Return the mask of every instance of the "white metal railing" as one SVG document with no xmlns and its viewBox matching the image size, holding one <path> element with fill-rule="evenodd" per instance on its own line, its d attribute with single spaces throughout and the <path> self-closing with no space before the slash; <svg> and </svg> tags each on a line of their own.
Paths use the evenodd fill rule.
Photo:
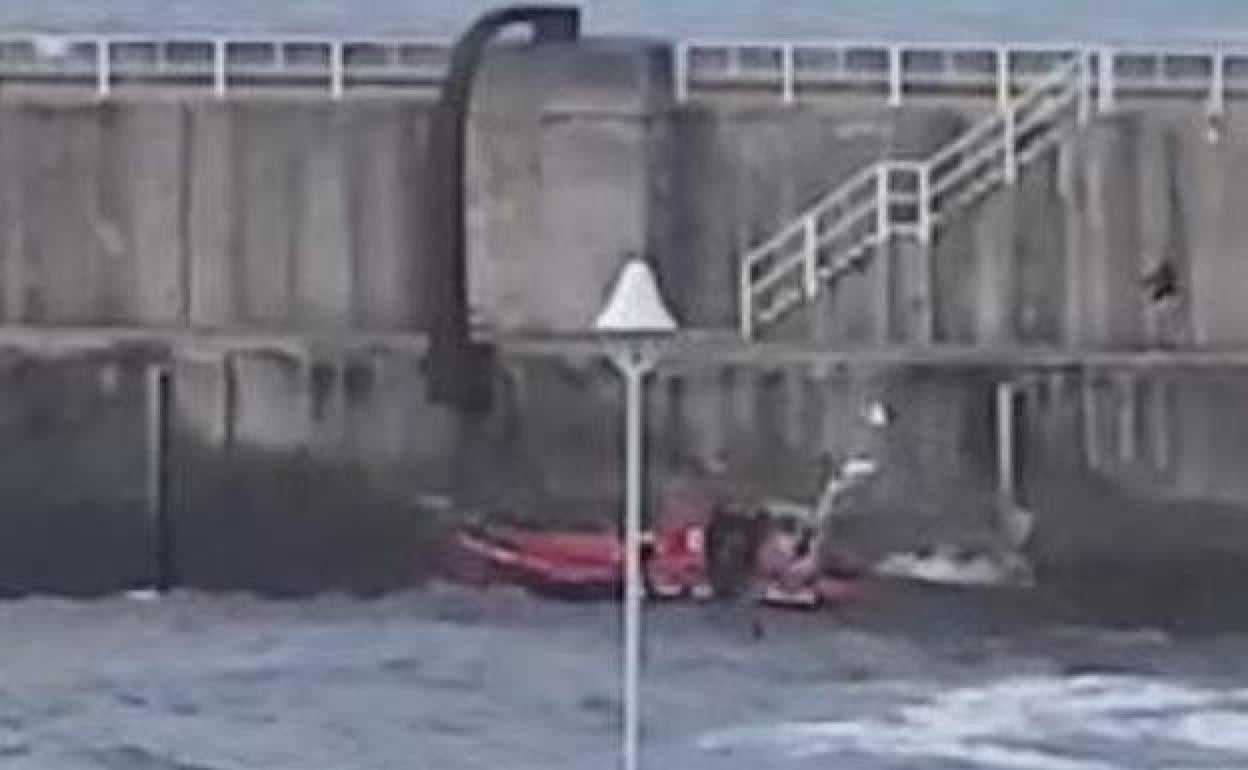
<svg viewBox="0 0 1248 770">
<path fill-rule="evenodd" d="M 923 161 L 885 160 L 871 164 L 831 191 L 743 257 L 739 269 L 740 334 L 746 339 L 800 305 L 814 299 L 822 288 L 864 264 L 874 249 L 896 237 L 911 237 L 928 244 L 937 226 L 998 185 L 1016 182 L 1020 170 L 1056 141 L 1071 114 L 1083 121 L 1090 115 L 1093 96 L 1088 56 L 1073 52 L 1057 69 L 1032 84 L 1024 93 Z"/>
<path fill-rule="evenodd" d="M 166 36 L 158 38 L 120 35 L 101 36 L 32 34 L 18 35 L 0 35 L 0 80 L 32 80 L 57 83 L 82 82 L 92 84 L 101 97 L 109 96 L 118 81 L 209 86 L 217 96 L 224 96 L 236 85 L 310 85 L 322 87 L 333 97 L 341 97 L 348 87 L 362 84 L 427 85 L 439 82 L 446 74 L 450 45 L 446 40 L 363 38 L 339 39 L 313 36 L 257 37 Z"/>
<path fill-rule="evenodd" d="M 1023 44 L 865 42 L 861 41 L 806 42 L 689 40 L 673 46 L 675 90 L 679 100 L 746 88 L 774 93 L 787 104 L 806 96 L 840 88 L 867 89 L 883 94 L 893 106 L 914 94 L 936 91 L 991 97 L 1004 109 L 1013 94 L 1052 74 L 1073 58 L 1088 57 L 1101 107 L 1109 107 L 1122 94 L 1204 96 L 1212 110 L 1221 110 L 1229 96 L 1248 92 L 1248 47 L 1216 46 L 1196 47 Z"/>
<path fill-rule="evenodd" d="M 1248 92 L 1248 47 L 1157 47 L 1062 44 L 911 43 L 856 41 L 789 42 L 688 40 L 672 44 L 674 90 L 678 99 L 712 96 L 723 91 L 764 90 L 791 104 L 810 94 L 847 89 L 877 91 L 896 106 L 913 95 L 936 90 L 992 98 L 1003 108 L 1016 92 L 1051 74 L 1076 55 L 1090 56 L 1095 92 L 1105 108 L 1122 94 L 1205 96 L 1211 109 L 1221 110 L 1229 97 Z M 429 86 L 443 78 L 449 59 L 449 40 L 379 37 L 169 35 L 165 36 L 52 34 L 0 32 L 0 78 L 91 83 L 105 97 L 116 83 L 132 81 L 207 86 L 220 96 L 236 85 L 311 84 L 337 96 L 358 85 Z"/>
</svg>

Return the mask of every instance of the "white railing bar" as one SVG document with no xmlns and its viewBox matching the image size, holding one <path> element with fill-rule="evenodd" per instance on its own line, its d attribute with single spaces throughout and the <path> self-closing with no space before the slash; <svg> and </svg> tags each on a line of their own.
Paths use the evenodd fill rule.
<svg viewBox="0 0 1248 770">
<path fill-rule="evenodd" d="M 1097 93 L 1098 99 L 1098 109 L 1104 113 L 1113 112 L 1115 100 L 1115 54 L 1111 49 L 1103 48 L 1098 53 L 1097 65 L 1098 85 Z"/>
<path fill-rule="evenodd" d="M 739 316 L 738 321 L 742 339 L 749 341 L 753 337 L 754 315 L 752 288 L 753 283 L 749 267 L 743 263 L 738 273 L 738 300 Z"/>
<path fill-rule="evenodd" d="M 1080 125 L 1085 125 L 1091 120 L 1092 104 L 1092 92 L 1091 69 L 1092 54 L 1086 50 L 1080 54 L 1079 65 L 1079 103 L 1077 119 Z"/>
<path fill-rule="evenodd" d="M 817 268 L 819 243 L 817 230 L 818 226 L 818 220 L 816 216 L 807 216 L 804 220 L 803 248 L 804 286 L 808 300 L 814 300 L 818 290 L 818 279 Z"/>
<path fill-rule="evenodd" d="M 999 124 L 1003 123 L 1002 115 L 997 114 L 986 118 L 939 151 L 926 162 L 934 168 L 939 166 L 966 150 L 968 146 L 991 133 Z M 1042 80 L 1035 83 L 1018 99 L 1018 103 L 1024 103 L 1036 97 L 1036 95 L 1055 84 L 1061 83 L 1064 77 L 1075 70 L 1069 64 L 1063 68 L 1048 75 Z"/>
<path fill-rule="evenodd" d="M 994 113 L 990 118 L 983 120 L 976 124 L 933 155 L 927 162 L 934 168 L 942 166 L 948 161 L 953 159 L 979 141 L 993 135 L 1003 122 L 1002 115 Z"/>
<path fill-rule="evenodd" d="M 1226 94 L 1226 76 L 1225 55 L 1220 51 L 1216 51 L 1213 56 L 1208 110 L 1213 114 L 1220 115 L 1225 112 Z"/>
<path fill-rule="evenodd" d="M 999 143 L 995 142 L 990 145 L 986 146 L 967 156 L 965 161 L 955 166 L 953 170 L 934 179 L 932 183 L 932 196 L 941 196 L 960 183 L 985 167 L 993 165 L 992 161 L 1003 151 Z"/>
<path fill-rule="evenodd" d="M 781 48 L 782 62 L 782 98 L 784 105 L 793 104 L 796 96 L 795 73 L 795 55 L 793 46 L 786 45 Z"/>
<path fill-rule="evenodd" d="M 97 97 L 107 98 L 111 91 L 112 78 L 111 65 L 111 45 L 107 39 L 98 39 L 95 44 L 96 52 Z"/>
<path fill-rule="evenodd" d="M 767 259 L 784 243 L 801 233 L 801 219 L 812 213 L 808 210 L 787 223 L 782 228 L 749 251 L 743 261 L 747 267 L 751 267 Z"/>
<path fill-rule="evenodd" d="M 691 49 L 689 44 L 682 41 L 672 46 L 672 61 L 675 96 L 677 103 L 684 103 L 688 101 L 690 80 L 690 61 Z"/>
<path fill-rule="evenodd" d="M 891 170 L 903 173 L 918 173 L 927 165 L 926 161 L 905 160 L 897 159 L 891 159 L 880 162 L 885 165 L 889 166 Z"/>
<path fill-rule="evenodd" d="M 1019 160 L 1020 164 L 1025 165 L 1039 155 L 1046 151 L 1060 140 L 1062 134 L 1056 130 L 1036 139 L 1024 152 L 1019 155 Z"/>
<path fill-rule="evenodd" d="M 889 167 L 882 163 L 877 169 L 876 206 L 876 232 L 882 238 L 887 238 L 889 232 L 890 216 L 888 200 Z"/>
<path fill-rule="evenodd" d="M 330 88 L 331 98 L 336 100 L 342 98 L 345 86 L 344 48 L 340 42 L 330 43 Z"/>
<path fill-rule="evenodd" d="M 804 253 L 799 251 L 798 253 L 789 255 L 782 261 L 775 265 L 763 275 L 753 280 L 752 287 L 752 292 L 756 295 L 766 292 L 775 285 L 791 277 L 796 272 L 795 268 L 802 268 L 805 257 Z"/>
<path fill-rule="evenodd" d="M 998 110 L 1002 112 L 1008 108 L 1012 94 L 1011 67 L 1011 52 L 1005 48 L 1000 48 L 996 50 L 997 78 L 997 100 Z"/>
<path fill-rule="evenodd" d="M 758 314 L 760 322 L 769 323 L 783 315 L 801 302 L 801 294 L 799 290 L 793 289 L 778 294 L 771 304 Z"/>
<path fill-rule="evenodd" d="M 898 107 L 902 105 L 904 88 L 903 75 L 902 47 L 894 45 L 888 48 L 889 78 L 889 106 Z"/>
<path fill-rule="evenodd" d="M 932 216 L 931 167 L 925 165 L 919 173 L 919 186 L 918 197 L 919 209 L 918 236 L 921 243 L 925 245 L 930 243 L 932 234 Z"/>
<path fill-rule="evenodd" d="M 860 223 L 869 215 L 875 213 L 878 204 L 876 199 L 872 199 L 847 211 L 833 227 L 820 231 L 819 238 L 819 245 L 823 246 L 838 238 L 855 225 Z"/>
<path fill-rule="evenodd" d="M 1076 94 L 1072 92 L 1053 97 L 1037 110 L 1031 112 L 1024 118 L 1017 121 L 1015 129 L 1016 135 L 1021 136 L 1029 130 L 1058 115 L 1074 101 Z"/>
<path fill-rule="evenodd" d="M 1004 117 L 1004 134 L 1003 138 L 1004 150 L 1004 171 L 1006 183 L 1012 186 L 1018 179 L 1018 167 L 1016 155 L 1017 149 L 1017 106 L 1011 105 L 1006 111 Z"/>
<path fill-rule="evenodd" d="M 853 269 L 853 265 L 859 255 L 864 251 L 883 242 L 887 239 L 881 238 L 878 234 L 872 233 L 866 235 L 841 252 L 828 266 L 822 269 L 826 279 L 829 274 L 848 272 Z"/>
<path fill-rule="evenodd" d="M 228 60 L 227 41 L 223 39 L 213 40 L 213 82 L 215 95 L 222 99 L 226 97 L 228 88 L 228 81 L 227 64 Z"/>
<path fill-rule="evenodd" d="M 829 193 L 807 208 L 803 214 L 820 215 L 827 213 L 830 208 L 839 203 L 851 201 L 856 197 L 853 193 L 863 193 L 868 188 L 875 173 L 874 165 L 872 163 L 856 173 Z"/>
<path fill-rule="evenodd" d="M 1081 51 L 1099 49 L 1111 44 L 1115 51 L 1133 55 L 1197 56 L 1210 54 L 1215 49 L 1231 54 L 1248 52 L 1248 46 L 1232 41 L 1213 42 L 1206 44 L 1179 44 L 1160 42 L 1156 44 L 1098 40 L 1079 42 L 1050 42 L 1006 41 L 1002 42 L 954 40 L 949 41 L 820 39 L 792 38 L 766 40 L 690 37 L 682 40 L 691 47 L 709 50 L 724 50 L 732 48 L 742 48 L 777 51 L 782 45 L 790 45 L 799 50 L 850 50 L 883 52 L 896 46 L 906 51 L 947 52 L 969 55 L 991 54 L 1000 49 L 1031 54 L 1062 55 L 1072 56 Z"/>
</svg>

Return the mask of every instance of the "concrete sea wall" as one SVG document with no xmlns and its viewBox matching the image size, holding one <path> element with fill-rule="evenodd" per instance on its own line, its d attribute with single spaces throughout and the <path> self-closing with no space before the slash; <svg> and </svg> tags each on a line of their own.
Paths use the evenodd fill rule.
<svg viewBox="0 0 1248 770">
<path fill-rule="evenodd" d="M 189 96 L 104 102 L 51 99 L 29 89 L 0 101 L 0 435 L 7 463 L 0 484 L 0 589 L 92 592 L 148 581 L 152 569 L 151 368 L 170 372 L 172 425 L 167 502 L 179 579 L 190 585 L 292 592 L 336 586 L 379 589 L 412 581 L 430 566 L 421 556 L 434 528 L 422 492 L 451 493 L 468 509 L 554 521 L 613 522 L 619 500 L 619 389 L 600 360 L 573 349 L 505 353 L 496 412 L 480 419 L 454 415 L 424 399 L 424 141 L 430 105 L 390 95 L 326 103 L 295 96 L 206 102 Z M 1018 187 L 998 192 L 942 230 L 933 253 L 935 342 L 967 348 L 1045 347 L 1070 353 L 1069 367 L 933 365 L 909 361 L 847 365 L 835 351 L 912 343 L 905 313 L 881 314 L 866 290 L 872 274 L 850 279 L 817 316 L 790 322 L 786 343 L 817 340 L 814 354 L 791 357 L 784 345 L 732 354 L 689 353 L 660 372 L 650 387 L 652 494 L 693 454 L 724 449 L 737 472 L 765 493 L 809 500 L 827 460 L 867 446 L 895 471 L 902 499 L 948 502 L 933 528 L 972 533 L 995 482 L 994 383 L 1016 381 L 1025 395 L 1020 451 L 1025 498 L 1041 515 L 1042 561 L 1072 574 L 1133 544 L 1149 565 L 1239 543 L 1248 488 L 1234 459 L 1248 449 L 1247 380 L 1235 367 L 1090 369 L 1078 357 L 1092 350 L 1233 349 L 1245 341 L 1236 193 L 1248 128 L 1232 114 L 1213 143 L 1203 113 L 1187 106 L 1131 107 L 1082 130 L 1026 170 Z M 735 325 L 736 261 L 741 252 L 862 165 L 883 157 L 923 158 L 977 117 L 957 103 L 892 109 L 850 99 L 835 106 L 674 104 L 662 45 L 610 40 L 589 48 L 500 53 L 483 73 L 471 123 L 468 179 L 470 276 L 477 321 L 506 332 L 583 330 L 626 253 L 650 255 L 680 318 L 689 326 L 725 330 Z M 1165 307 L 1148 299 L 1140 279 L 1161 261 L 1173 265 L 1180 291 Z M 882 398 L 897 415 L 886 436 L 865 430 L 860 410 Z M 1182 510 L 1218 523 L 1205 530 L 1175 525 Z M 914 260 L 904 247 L 890 255 L 895 265 Z"/>
</svg>

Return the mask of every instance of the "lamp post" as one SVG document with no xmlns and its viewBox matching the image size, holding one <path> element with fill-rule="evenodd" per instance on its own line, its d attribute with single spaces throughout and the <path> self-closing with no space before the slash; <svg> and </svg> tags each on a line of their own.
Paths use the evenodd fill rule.
<svg viewBox="0 0 1248 770">
<path fill-rule="evenodd" d="M 610 296 L 595 322 L 595 331 L 601 336 L 606 353 L 623 380 L 626 388 L 626 469 L 625 564 L 623 690 L 624 713 L 623 770 L 638 770 L 640 726 L 639 699 L 642 581 L 640 552 L 643 481 L 643 385 L 677 329 L 677 323 L 665 305 L 652 269 L 642 259 L 631 259 L 620 272 Z"/>
</svg>

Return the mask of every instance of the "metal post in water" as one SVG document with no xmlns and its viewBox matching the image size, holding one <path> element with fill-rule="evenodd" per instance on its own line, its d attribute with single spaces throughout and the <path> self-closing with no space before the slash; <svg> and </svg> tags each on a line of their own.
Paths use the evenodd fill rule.
<svg viewBox="0 0 1248 770">
<path fill-rule="evenodd" d="M 161 594 L 169 591 L 175 583 L 172 541 L 168 505 L 170 427 L 169 417 L 172 387 L 171 373 L 164 365 L 153 365 L 147 370 L 146 391 L 147 414 L 146 469 L 146 496 L 149 530 L 152 534 L 152 584 Z"/>
<path fill-rule="evenodd" d="M 641 609 L 642 589 L 640 551 L 641 545 L 642 449 L 642 381 L 649 366 L 638 357 L 631 357 L 622 366 L 626 387 L 626 461 L 627 467 L 625 541 L 625 592 L 624 615 L 625 636 L 624 673 L 624 770 L 637 770 L 639 765 L 640 721 Z"/>
</svg>

